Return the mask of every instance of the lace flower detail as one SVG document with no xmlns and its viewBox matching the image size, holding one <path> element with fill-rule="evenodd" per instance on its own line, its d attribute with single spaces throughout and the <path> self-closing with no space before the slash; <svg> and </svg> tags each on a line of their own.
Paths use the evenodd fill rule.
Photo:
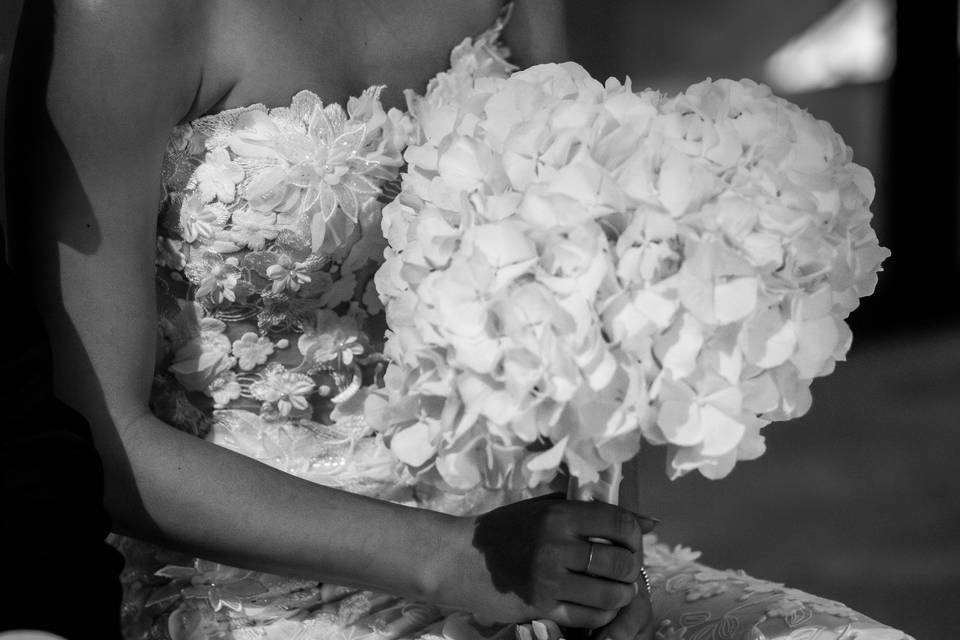
<svg viewBox="0 0 960 640">
<path fill-rule="evenodd" d="M 218 304 L 225 301 L 236 302 L 236 289 L 242 275 L 236 258 L 225 258 L 216 252 L 209 251 L 204 253 L 200 260 L 189 265 L 186 270 L 187 275 L 190 280 L 199 284 L 196 294 L 198 298 L 209 297 L 213 302 Z"/>
<path fill-rule="evenodd" d="M 309 407 L 308 396 L 315 390 L 315 384 L 312 378 L 304 374 L 288 371 L 281 364 L 275 363 L 270 365 L 264 370 L 259 379 L 251 385 L 250 392 L 257 399 L 266 404 L 276 408 L 280 415 L 284 417 L 289 416 L 292 410 L 306 411 Z"/>
<path fill-rule="evenodd" d="M 273 240 L 277 237 L 277 214 L 271 211 L 266 212 L 258 211 L 250 207 L 242 207 L 235 210 L 232 215 L 230 232 L 232 240 L 240 246 L 256 251 L 260 251 L 264 249 L 268 241 Z"/>
<path fill-rule="evenodd" d="M 233 367 L 236 360 L 230 356 L 231 346 L 230 341 L 224 333 L 226 326 L 222 321 L 208 317 L 202 317 L 202 308 L 195 303 L 185 305 L 178 322 L 188 325 L 188 330 L 192 328 L 191 334 L 181 346 L 175 350 L 169 370 L 174 374 L 179 382 L 188 390 L 204 390 L 217 376 Z"/>
<path fill-rule="evenodd" d="M 186 262 L 186 258 L 182 251 L 183 245 L 183 241 L 161 236 L 157 237 L 156 257 L 155 261 L 157 265 L 176 271 L 184 269 Z"/>
<path fill-rule="evenodd" d="M 184 200 L 180 209 L 180 230 L 183 240 L 189 243 L 199 240 L 209 240 L 213 238 L 219 214 L 212 208 L 206 205 L 197 194 L 193 194 Z"/>
<path fill-rule="evenodd" d="M 713 597 L 725 593 L 728 587 L 728 582 L 731 577 L 730 573 L 717 570 L 707 569 L 703 569 L 693 575 L 694 580 L 686 586 L 686 601 L 692 602 Z"/>
<path fill-rule="evenodd" d="M 298 94 L 289 110 L 275 110 L 286 122 L 280 123 L 271 115 L 258 111 L 249 111 L 240 116 L 237 130 L 228 142 L 229 149 L 240 158 L 261 159 L 274 164 L 253 178 L 247 186 L 245 196 L 256 210 L 291 213 L 297 231 L 309 237 L 313 251 L 333 249 L 354 231 L 362 206 L 379 194 L 379 184 L 393 177 L 400 163 L 399 150 L 384 144 L 382 128 L 393 123 L 383 111 L 378 98 L 379 89 L 374 88 L 350 102 L 350 114 L 337 104 L 326 106 L 314 95 L 307 92 Z M 287 123 L 294 124 L 294 128 L 282 126 Z"/>
<path fill-rule="evenodd" d="M 362 355 L 366 347 L 360 342 L 360 333 L 356 323 L 348 317 L 340 317 L 328 310 L 321 310 L 316 312 L 310 324 L 298 341 L 298 348 L 307 360 L 318 366 L 322 366 L 338 361 L 345 365 L 350 365 L 356 356 Z"/>
<path fill-rule="evenodd" d="M 676 627 L 671 620 L 667 619 L 661 621 L 655 633 L 655 640 L 685 640 L 687 628 L 683 626 Z"/>
<path fill-rule="evenodd" d="M 795 626 L 800 624 L 812 617 L 812 612 L 802 600 L 784 597 L 766 608 L 766 615 L 770 617 L 779 617 L 784 619 L 789 626 Z"/>
<path fill-rule="evenodd" d="M 242 388 L 237 378 L 236 374 L 232 371 L 226 371 L 213 380 L 204 392 L 214 400 L 214 407 L 218 409 L 226 407 L 231 401 L 239 398 L 242 392 Z"/>
<path fill-rule="evenodd" d="M 768 611 L 768 615 L 774 616 L 778 615 L 785 616 L 796 615 L 806 609 L 813 612 L 837 616 L 851 620 L 858 620 L 858 614 L 842 603 L 818 597 L 794 588 L 783 588 L 783 597 L 777 604 Z"/>
<path fill-rule="evenodd" d="M 311 281 L 308 264 L 304 262 L 295 262 L 290 256 L 281 254 L 276 263 L 266 268 L 266 276 L 272 280 L 272 293 L 280 293 L 286 290 L 294 292 L 299 291 L 302 285 Z"/>
<path fill-rule="evenodd" d="M 202 202 L 208 203 L 216 199 L 225 204 L 232 203 L 236 196 L 236 186 L 244 177 L 244 169 L 232 161 L 227 149 L 220 147 L 208 152 L 204 161 L 196 170 L 193 176 L 197 186 L 197 191 Z"/>
<path fill-rule="evenodd" d="M 238 361 L 238 366 L 245 371 L 249 371 L 259 365 L 266 363 L 268 358 L 274 351 L 274 344 L 269 338 L 258 336 L 256 333 L 248 332 L 242 335 L 240 339 L 233 342 L 232 349 L 233 355 L 237 357 Z"/>
</svg>

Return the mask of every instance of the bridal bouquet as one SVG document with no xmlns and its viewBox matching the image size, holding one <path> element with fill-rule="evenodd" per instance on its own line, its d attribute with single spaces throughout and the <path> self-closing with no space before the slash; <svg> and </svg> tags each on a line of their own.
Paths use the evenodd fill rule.
<svg viewBox="0 0 960 640">
<path fill-rule="evenodd" d="M 888 255 L 870 226 L 874 181 L 831 127 L 751 81 L 704 81 L 671 98 L 610 79 L 602 85 L 575 63 L 540 65 L 511 75 L 448 74 L 435 80 L 424 97 L 408 96 L 418 132 L 403 156 L 408 164 L 399 197 L 384 209 L 383 228 L 389 246 L 376 280 L 389 325 L 385 387 L 367 397 L 367 418 L 384 435 L 395 455 L 415 474 L 436 474 L 450 488 L 537 486 L 553 478 L 562 464 L 585 486 L 636 454 L 643 441 L 668 447 L 668 472 L 672 478 L 695 469 L 711 479 L 726 476 L 738 460 L 754 459 L 764 453 L 763 426 L 807 412 L 812 378 L 828 374 L 849 349 L 851 335 L 844 319 L 874 288 L 881 262 Z"/>
</svg>

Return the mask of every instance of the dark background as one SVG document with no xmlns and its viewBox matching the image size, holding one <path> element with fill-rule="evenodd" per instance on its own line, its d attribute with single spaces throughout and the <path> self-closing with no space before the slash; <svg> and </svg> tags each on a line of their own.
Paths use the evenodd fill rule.
<svg viewBox="0 0 960 640">
<path fill-rule="evenodd" d="M 957 3 L 944 1 L 900 3 L 895 10 L 894 48 L 897 62 L 890 75 L 867 82 L 847 82 L 826 90 L 783 95 L 833 124 L 877 178 L 876 227 L 883 244 L 893 249 L 876 293 L 851 317 L 856 338 L 848 360 L 832 375 L 814 383 L 814 409 L 803 419 L 768 427 L 768 454 L 756 462 L 743 463 L 723 482 L 708 482 L 695 474 L 670 483 L 663 472 L 663 451 L 649 447 L 643 454 L 648 512 L 663 518 L 662 537 L 704 550 L 704 561 L 717 567 L 734 567 L 835 599 L 923 639 L 953 637 L 947 623 L 960 607 L 960 351 L 957 180 Z M 637 90 L 649 86 L 674 92 L 707 76 L 764 79 L 764 63 L 773 52 L 838 8 L 838 0 L 567 0 L 571 56 L 598 77 L 631 75 Z M 19 2 L 0 1 L 0 106 L 10 50 Z"/>
<path fill-rule="evenodd" d="M 855 346 L 833 374 L 814 383 L 814 407 L 803 419 L 766 428 L 768 452 L 761 460 L 740 464 L 728 478 L 715 483 L 693 474 L 671 483 L 663 474 L 664 451 L 649 447 L 643 454 L 648 512 L 662 518 L 661 537 L 703 550 L 705 563 L 724 568 L 731 567 L 838 600 L 921 639 L 955 637 L 952 620 L 960 609 L 960 404 L 960 304 L 957 189 L 957 5 L 956 1 L 888 3 L 893 15 L 891 41 L 897 60 L 889 76 L 796 94 L 777 92 L 831 123 L 855 151 L 855 160 L 873 171 L 877 182 L 874 226 L 893 255 L 885 264 L 876 294 L 851 316 Z M 781 46 L 810 28 L 842 3 L 830 0 L 700 0 L 571 2 L 567 2 L 571 56 L 598 77 L 631 75 L 637 90 L 648 86 L 675 92 L 707 76 L 764 79 L 764 62 Z"/>
</svg>

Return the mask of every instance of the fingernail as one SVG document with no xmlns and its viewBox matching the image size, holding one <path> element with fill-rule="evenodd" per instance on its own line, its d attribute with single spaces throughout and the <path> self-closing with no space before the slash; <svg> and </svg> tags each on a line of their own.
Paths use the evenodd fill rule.
<svg viewBox="0 0 960 640">
<path fill-rule="evenodd" d="M 549 640 L 549 633 L 545 624 L 537 620 L 534 620 L 530 622 L 536 640 Z"/>
</svg>

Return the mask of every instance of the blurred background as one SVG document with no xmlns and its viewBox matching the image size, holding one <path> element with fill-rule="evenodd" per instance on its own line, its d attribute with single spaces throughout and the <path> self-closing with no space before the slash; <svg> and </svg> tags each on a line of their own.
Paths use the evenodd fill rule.
<svg viewBox="0 0 960 640">
<path fill-rule="evenodd" d="M 735 568 L 838 600 L 921 639 L 953 637 L 960 600 L 960 482 L 956 458 L 960 450 L 960 216 L 957 209 L 958 5 L 953 1 L 895 3 L 891 0 L 608 0 L 588 2 L 567 1 L 571 56 L 597 77 L 631 76 L 635 89 L 650 87 L 673 93 L 707 77 L 754 78 L 833 125 L 854 150 L 855 161 L 873 171 L 877 184 L 874 227 L 893 255 L 885 264 L 878 289 L 851 317 L 855 337 L 848 361 L 814 384 L 814 408 L 803 419 L 766 428 L 769 453 L 758 461 L 744 463 L 722 482 L 706 481 L 696 473 L 673 482 L 665 479 L 663 450 L 650 448 L 643 453 L 647 512 L 662 518 L 661 538 L 703 550 L 706 564 Z"/>
<path fill-rule="evenodd" d="M 597 76 L 632 76 L 636 90 L 647 86 L 674 92 L 706 77 L 755 78 L 834 126 L 876 178 L 875 225 L 883 244 L 892 249 L 876 294 L 851 316 L 856 339 L 848 361 L 814 385 L 814 408 L 804 419 L 767 428 L 769 454 L 758 461 L 742 464 L 723 482 L 708 482 L 695 474 L 670 483 L 663 472 L 663 451 L 650 448 L 643 453 L 647 512 L 663 518 L 662 537 L 703 550 L 706 563 L 737 568 L 838 600 L 922 639 L 953 637 L 947 625 L 960 607 L 960 416 L 960 217 L 958 213 L 958 6 L 953 0 L 896 4 L 891 0 L 568 0 L 570 55 Z M 0 1 L 0 88 L 5 87 L 5 74 L 19 2 Z"/>
</svg>

